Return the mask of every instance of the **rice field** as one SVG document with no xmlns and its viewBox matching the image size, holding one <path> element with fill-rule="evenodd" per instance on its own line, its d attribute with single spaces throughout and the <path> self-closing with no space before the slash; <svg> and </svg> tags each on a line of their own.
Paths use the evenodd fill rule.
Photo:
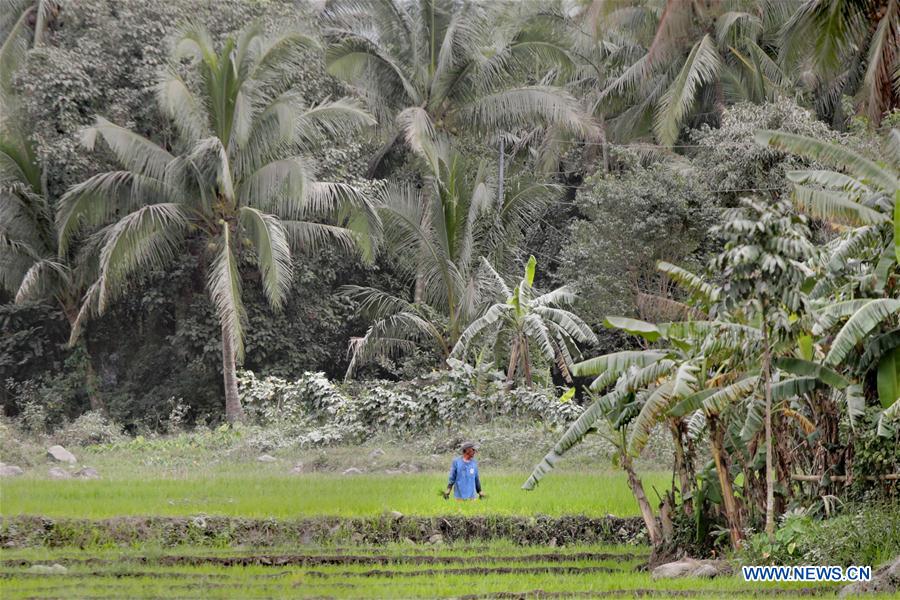
<svg viewBox="0 0 900 600">
<path fill-rule="evenodd" d="M 445 501 L 439 494 L 446 485 L 446 475 L 440 473 L 405 475 L 334 475 L 316 474 L 289 476 L 262 472 L 175 478 L 141 478 L 135 474 L 114 479 L 56 481 L 34 477 L 4 480 L 0 494 L 0 514 L 5 516 L 22 514 L 94 519 L 127 516 L 186 516 L 199 514 L 261 518 L 294 518 L 312 516 L 370 516 L 392 511 L 423 516 L 447 514 L 561 515 L 565 514 L 630 516 L 640 514 L 623 473 L 553 473 L 535 491 L 525 492 L 519 488 L 526 477 L 521 474 L 487 474 L 482 481 L 487 496 L 485 500 L 470 502 Z M 670 473 L 652 472 L 643 475 L 648 495 L 655 501 L 654 488 L 661 494 L 670 486 Z"/>
<path fill-rule="evenodd" d="M 398 545 L 375 547 L 323 547 L 234 551 L 199 551 L 191 548 L 75 551 L 66 548 L 0 552 L 0 577 L 4 599 L 42 598 L 462 598 L 675 597 L 708 598 L 734 597 L 738 598 L 776 595 L 785 599 L 813 594 L 828 598 L 836 591 L 834 587 L 747 584 L 735 577 L 654 581 L 642 567 L 647 557 L 647 548 L 599 546 L 576 546 L 561 548 L 511 546 L 502 542 L 481 545 L 430 547 Z"/>
</svg>

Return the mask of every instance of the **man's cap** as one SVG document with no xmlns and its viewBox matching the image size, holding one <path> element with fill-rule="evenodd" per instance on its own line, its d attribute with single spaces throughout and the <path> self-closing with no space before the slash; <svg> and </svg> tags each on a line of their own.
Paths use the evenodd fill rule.
<svg viewBox="0 0 900 600">
<path fill-rule="evenodd" d="M 473 442 L 464 442 L 461 447 L 461 451 L 465 451 L 469 449 L 479 450 L 478 449 L 479 447 L 477 443 Z"/>
</svg>

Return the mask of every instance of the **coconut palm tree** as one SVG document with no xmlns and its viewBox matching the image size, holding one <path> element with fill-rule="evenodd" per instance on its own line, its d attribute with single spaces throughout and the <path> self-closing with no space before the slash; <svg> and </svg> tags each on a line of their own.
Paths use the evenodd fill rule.
<svg viewBox="0 0 900 600">
<path fill-rule="evenodd" d="M 800 79 L 813 92 L 819 111 L 829 115 L 839 104 L 842 95 L 856 97 L 859 109 L 877 126 L 885 114 L 900 104 L 900 0 L 807 0 L 798 7 L 782 29 L 780 58 L 784 68 L 803 73 Z"/>
<path fill-rule="evenodd" d="M 343 136 L 374 121 L 354 103 L 342 100 L 306 107 L 291 86 L 288 74 L 319 47 L 313 38 L 293 31 L 267 38 L 259 25 L 251 25 L 235 37 L 228 37 L 217 51 L 208 32 L 199 25 L 186 25 L 176 37 L 170 64 L 161 75 L 156 95 L 161 110 L 173 123 L 180 136 L 173 151 L 102 118 L 82 133 L 82 143 L 91 150 L 101 139 L 124 169 L 98 174 L 68 190 L 61 199 L 57 214 L 60 256 L 69 256 L 72 240 L 87 230 L 102 228 L 87 239 L 98 247 L 97 278 L 87 292 L 79 317 L 104 312 L 116 296 L 124 292 L 129 281 L 154 268 L 163 268 L 183 247 L 187 238 L 204 243 L 207 288 L 221 324 L 226 418 L 232 422 L 243 418 L 236 384 L 236 362 L 242 359 L 246 316 L 242 302 L 240 268 L 245 261 L 257 264 L 265 296 L 273 307 L 279 308 L 290 285 L 294 249 L 308 250 L 328 241 L 355 248 L 363 238 L 348 226 L 352 212 L 374 218 L 367 200 L 347 185 L 314 181 L 314 167 L 307 155 L 318 142 Z M 190 61 L 187 74 L 179 68 L 184 59 Z M 318 219 L 332 219 L 328 225 Z"/>
<path fill-rule="evenodd" d="M 583 138 L 597 136 L 597 128 L 575 98 L 546 79 L 572 66 L 565 45 L 536 19 L 530 21 L 501 5 L 457 0 L 426 0 L 418 3 L 399 0 L 338 0 L 329 3 L 326 14 L 332 23 L 329 35 L 333 41 L 327 52 L 328 69 L 334 75 L 351 83 L 358 90 L 385 130 L 387 141 L 371 162 L 373 173 L 389 150 L 400 140 L 415 148 L 424 136 L 435 130 L 445 134 L 477 132 L 488 137 L 542 125 L 550 125 Z"/>
<path fill-rule="evenodd" d="M 710 122 L 709 115 L 718 115 L 727 103 L 741 101 L 761 102 L 790 87 L 789 79 L 775 61 L 778 29 L 790 13 L 793 3 L 748 1 L 700 3 L 683 0 L 638 0 L 611 3 L 595 0 L 584 16 L 598 36 L 609 74 L 596 101 L 596 110 L 610 116 L 609 133 L 623 140 L 652 133 L 659 143 L 670 146 L 676 143 L 683 125 Z"/>
<path fill-rule="evenodd" d="M 40 45 L 47 19 L 58 11 L 59 3 L 48 0 L 37 2 L 9 2 L 5 5 L 0 25 L 3 41 L 0 45 L 0 249 L 0 288 L 11 294 L 15 302 L 48 301 L 55 303 L 60 307 L 70 326 L 74 330 L 81 298 L 87 284 L 88 265 L 71 262 L 58 256 L 58 237 L 52 209 L 47 197 L 42 169 L 34 148 L 25 128 L 18 95 L 12 85 L 12 76 L 23 60 L 28 49 Z M 85 384 L 92 410 L 101 410 L 103 405 L 99 395 L 89 355 L 85 363 Z M 35 21 L 33 35 L 29 24 L 32 17 Z M 80 341 L 81 348 L 87 356 L 86 344 Z"/>
<path fill-rule="evenodd" d="M 493 340 L 497 346 L 509 343 L 509 364 L 507 372 L 507 383 L 511 385 L 519 372 L 523 373 L 528 386 L 532 385 L 532 368 L 531 347 L 536 346 L 539 352 L 548 362 L 556 364 L 566 380 L 571 384 L 572 352 L 577 352 L 577 343 L 596 344 L 597 338 L 588 325 L 573 313 L 558 306 L 562 304 L 571 304 L 576 298 L 565 286 L 537 296 L 533 287 L 537 259 L 531 256 L 526 264 L 524 275 L 512 291 L 487 262 L 484 266 L 493 277 L 501 291 L 503 301 L 491 305 L 482 316 L 475 320 L 462 332 L 451 353 L 452 358 L 462 359 L 478 340 Z"/>
<path fill-rule="evenodd" d="M 351 347 L 352 358 L 347 373 L 348 378 L 360 366 L 380 356 L 397 356 L 424 344 L 444 360 L 449 357 L 461 334 L 494 296 L 495 279 L 485 263 L 504 264 L 511 244 L 536 217 L 554 191 L 553 186 L 533 183 L 525 178 L 512 177 L 500 196 L 489 179 L 486 165 L 455 151 L 446 138 L 425 149 L 436 165 L 435 176 L 428 178 L 423 188 L 393 183 L 386 187 L 379 213 L 384 229 L 385 244 L 392 256 L 409 257 L 406 276 L 423 282 L 421 292 L 412 301 L 368 287 L 346 286 L 346 293 L 361 303 L 361 309 L 376 319 L 363 337 L 353 340 Z"/>
</svg>

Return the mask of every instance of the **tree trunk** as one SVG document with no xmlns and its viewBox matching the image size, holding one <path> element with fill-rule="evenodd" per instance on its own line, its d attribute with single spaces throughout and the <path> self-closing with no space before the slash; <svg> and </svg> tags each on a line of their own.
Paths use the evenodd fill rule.
<svg viewBox="0 0 900 600">
<path fill-rule="evenodd" d="M 668 422 L 673 439 L 675 465 L 675 469 L 678 475 L 681 488 L 682 504 L 685 514 L 692 515 L 693 475 L 688 473 L 691 469 L 686 456 L 682 442 L 682 423 L 681 419 L 669 419 Z"/>
<path fill-rule="evenodd" d="M 647 529 L 650 540 L 652 546 L 657 547 L 662 541 L 662 537 L 657 522 L 643 488 L 641 480 L 637 476 L 633 468 L 631 460 L 626 451 L 621 451 L 623 469 L 626 471 L 629 484 L 633 494 L 638 503 L 643 520 Z"/>
<path fill-rule="evenodd" d="M 506 381 L 508 389 L 512 387 L 516 373 L 518 360 L 519 344 L 519 340 L 517 337 L 512 343 L 510 359 L 507 372 Z"/>
<path fill-rule="evenodd" d="M 85 337 L 83 335 L 78 338 L 76 345 L 84 354 L 84 386 L 89 399 L 90 407 L 92 411 L 96 411 L 105 412 L 105 406 L 99 391 L 99 385 L 96 373 L 94 370 L 91 357 Z M 70 327 L 70 333 L 74 329 L 79 310 L 77 304 L 73 304 L 65 300 L 60 300 L 60 303 L 67 320 Z"/>
<path fill-rule="evenodd" d="M 774 502 L 775 471 L 773 463 L 774 454 L 772 430 L 772 404 L 770 362 L 771 364 L 771 352 L 768 335 L 768 329 L 765 318 L 765 312 L 763 312 L 763 364 L 762 373 L 764 378 L 765 400 L 765 441 L 766 463 L 766 511 L 765 530 L 770 543 L 775 543 Z"/>
<path fill-rule="evenodd" d="M 717 474 L 721 488 L 732 544 L 735 549 L 740 548 L 742 537 L 742 530 L 739 511 L 731 482 L 729 478 L 728 469 L 723 458 L 723 442 L 724 434 L 721 430 L 715 417 L 710 417 L 709 422 L 711 451 L 715 462 Z"/>
<path fill-rule="evenodd" d="M 97 377 L 92 364 L 90 355 L 87 353 L 86 344 L 84 344 L 85 348 L 85 383 L 90 403 L 91 411 L 105 412 L 105 406 L 99 393 L 99 387 Z"/>
<path fill-rule="evenodd" d="M 424 303 L 425 299 L 426 286 L 425 275 L 423 271 L 421 262 L 427 251 L 427 246 L 425 242 L 420 242 L 419 247 L 420 256 L 416 259 L 419 261 L 416 268 L 416 275 L 414 291 L 414 303 L 419 304 Z M 423 179 L 422 193 L 424 206 L 422 211 L 420 224 L 425 230 L 430 220 L 432 205 L 431 206 L 432 196 L 436 191 L 433 189 L 434 179 L 426 175 Z"/>
<path fill-rule="evenodd" d="M 233 424 L 243 420 L 244 415 L 238 394 L 236 375 L 236 354 L 231 337 L 224 327 L 222 329 L 222 348 L 223 370 L 225 397 L 225 415 L 228 422 Z"/>
<path fill-rule="evenodd" d="M 521 341 L 522 349 L 523 366 L 525 375 L 526 384 L 530 389 L 533 383 L 532 376 L 532 372 L 530 358 L 530 352 L 527 338 L 523 337 Z"/>
<path fill-rule="evenodd" d="M 33 48 L 37 48 L 43 45 L 43 37 L 46 26 L 45 12 L 46 12 L 45 8 L 43 5 L 43 0 L 40 0 L 35 7 L 36 13 L 36 18 L 33 39 Z"/>
</svg>

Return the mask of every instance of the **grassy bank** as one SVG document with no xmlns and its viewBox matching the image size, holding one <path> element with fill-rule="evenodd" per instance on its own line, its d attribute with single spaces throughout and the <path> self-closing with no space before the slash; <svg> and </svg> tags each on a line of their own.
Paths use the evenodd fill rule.
<svg viewBox="0 0 900 600">
<path fill-rule="evenodd" d="M 97 518 L 144 515 L 179 516 L 201 514 L 266 518 L 292 518 L 310 516 L 369 516 L 391 511 L 425 516 L 443 514 L 562 515 L 566 514 L 631 516 L 639 513 L 623 473 L 556 473 L 549 477 L 534 491 L 526 492 L 519 488 L 526 477 L 524 473 L 484 474 L 483 483 L 488 499 L 470 502 L 445 501 L 438 493 L 446 484 L 446 475 L 442 473 L 395 475 L 336 475 L 316 474 L 289 476 L 275 474 L 273 469 L 255 468 L 244 473 L 204 474 L 191 478 L 144 478 L 137 468 L 131 478 L 91 480 L 49 480 L 32 476 L 4 481 L 0 495 L 0 510 L 4 516 L 26 514 L 54 517 Z M 662 493 L 668 487 L 670 476 L 665 473 L 645 473 L 644 482 L 652 499 L 654 487 Z"/>
</svg>

